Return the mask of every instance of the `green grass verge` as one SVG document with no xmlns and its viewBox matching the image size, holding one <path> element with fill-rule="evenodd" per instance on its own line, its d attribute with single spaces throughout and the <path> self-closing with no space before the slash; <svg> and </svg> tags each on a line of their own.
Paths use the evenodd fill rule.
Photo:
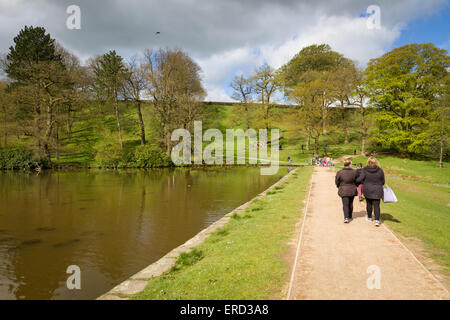
<svg viewBox="0 0 450 320">
<path fill-rule="evenodd" d="M 263 198 L 254 201 L 248 208 L 233 216 L 225 226 L 214 233 L 190 253 L 180 255 L 174 267 L 163 275 L 150 279 L 146 289 L 141 293 L 131 296 L 132 299 L 270 299 L 282 299 L 282 290 L 287 278 L 289 267 L 284 259 L 288 249 L 287 240 L 293 236 L 295 224 L 299 219 L 308 187 L 308 183 L 313 169 L 311 166 L 299 169 L 286 181 Z"/>
<path fill-rule="evenodd" d="M 386 222 L 391 229 L 406 237 L 411 237 L 419 239 L 425 244 L 425 250 L 437 263 L 443 267 L 443 272 L 450 277 L 450 196 L 450 191 L 448 187 L 442 186 L 437 186 L 430 183 L 406 180 L 399 178 L 387 178 L 389 186 L 393 188 L 399 201 L 396 203 L 382 205 L 382 220 Z"/>
<path fill-rule="evenodd" d="M 425 161 L 413 160 L 389 156 L 379 156 L 378 159 L 382 167 L 386 174 L 400 177 L 405 179 L 447 185 L 450 181 L 450 163 L 444 163 L 444 168 L 438 168 L 438 161 Z M 361 162 L 364 166 L 368 157 L 358 157 L 351 160 L 355 164 Z"/>
</svg>

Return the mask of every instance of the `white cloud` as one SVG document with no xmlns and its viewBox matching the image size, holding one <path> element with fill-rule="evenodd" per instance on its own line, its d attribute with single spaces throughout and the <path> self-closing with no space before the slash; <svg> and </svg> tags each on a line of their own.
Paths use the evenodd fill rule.
<svg viewBox="0 0 450 320">
<path fill-rule="evenodd" d="M 0 53 L 7 51 L 13 38 L 24 25 L 44 26 L 54 38 L 83 59 L 113 49 L 126 58 L 147 48 L 179 47 L 186 51 L 197 61 L 204 71 L 204 83 L 210 100 L 230 100 L 228 85 L 235 73 L 248 73 L 265 61 L 274 67 L 279 67 L 305 46 L 315 43 L 329 43 L 333 49 L 363 64 L 371 58 L 378 56 L 390 49 L 393 43 L 399 36 L 403 27 L 410 21 L 419 17 L 428 17 L 444 6 L 448 0 L 376 0 L 381 9 L 381 30 L 370 30 L 366 28 L 365 19 L 360 17 L 374 0 L 347 0 L 337 1 L 315 0 L 285 0 L 281 1 L 265 0 L 151 0 L 104 1 L 77 0 L 76 4 L 81 7 L 82 17 L 81 31 L 68 30 L 65 26 L 67 6 L 75 3 L 71 0 L 0 0 Z M 155 36 L 156 31 L 162 32 L 159 36 Z"/>
<path fill-rule="evenodd" d="M 303 31 L 299 36 L 282 44 L 281 46 L 275 47 L 269 45 L 262 48 L 263 55 L 269 64 L 277 68 L 284 64 L 304 47 L 315 44 L 327 43 L 335 50 L 343 54 L 347 57 L 363 64 L 367 63 L 370 59 L 378 56 L 385 52 L 400 35 L 400 25 L 391 27 L 383 26 L 379 30 L 366 28 L 366 18 L 357 18 L 330 16 L 332 17 L 321 17 L 316 25 L 311 26 Z"/>
<path fill-rule="evenodd" d="M 384 53 L 400 35 L 400 25 L 389 28 L 383 25 L 381 29 L 367 29 L 365 18 L 352 18 L 344 16 L 338 17 L 332 16 L 319 18 L 317 23 L 303 30 L 296 36 L 277 46 L 268 44 L 260 47 L 257 54 L 248 46 L 236 49 L 220 54 L 215 54 L 208 58 L 198 60 L 205 74 L 204 82 L 208 93 L 207 100 L 220 101 L 230 101 L 229 96 L 226 92 L 227 86 L 232 75 L 241 73 L 248 74 L 261 64 L 265 62 L 275 68 L 279 68 L 289 60 L 304 47 L 314 44 L 327 43 L 335 50 L 364 66 L 371 58 L 377 57 Z"/>
<path fill-rule="evenodd" d="M 252 67 L 259 60 L 249 47 L 244 47 L 231 50 L 218 54 L 214 54 L 207 58 L 202 58 L 196 59 L 203 71 L 204 75 L 203 81 L 208 94 L 205 100 L 214 101 L 233 101 L 226 91 L 226 89 L 230 82 L 234 73 L 249 73 Z"/>
</svg>

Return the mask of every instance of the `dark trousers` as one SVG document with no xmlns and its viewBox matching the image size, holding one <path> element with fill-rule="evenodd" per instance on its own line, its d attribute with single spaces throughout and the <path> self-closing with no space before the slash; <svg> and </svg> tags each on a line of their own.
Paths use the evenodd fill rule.
<svg viewBox="0 0 450 320">
<path fill-rule="evenodd" d="M 375 216 L 375 220 L 380 220 L 380 199 L 367 199 L 366 197 L 366 206 L 368 218 L 372 218 L 372 211 L 374 211 Z"/>
<path fill-rule="evenodd" d="M 349 196 L 351 197 L 342 197 L 343 209 L 344 213 L 344 217 L 347 218 L 352 219 L 353 207 L 354 196 Z"/>
</svg>

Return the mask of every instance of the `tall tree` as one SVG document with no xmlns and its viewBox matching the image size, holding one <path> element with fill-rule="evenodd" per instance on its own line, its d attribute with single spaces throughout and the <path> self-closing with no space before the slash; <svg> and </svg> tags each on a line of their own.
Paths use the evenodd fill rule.
<svg viewBox="0 0 450 320">
<path fill-rule="evenodd" d="M 323 105 L 324 101 L 331 101 L 331 97 L 325 96 L 333 92 L 328 88 L 329 84 L 326 75 L 317 71 L 307 71 L 302 74 L 300 82 L 289 90 L 289 99 L 293 101 L 300 106 L 298 116 L 298 120 L 304 127 L 307 134 L 307 150 L 310 144 L 309 139 L 314 138 L 314 153 L 317 157 L 319 150 L 319 141 L 320 137 L 323 133 Z"/>
<path fill-rule="evenodd" d="M 321 75 L 321 84 L 320 88 L 324 90 L 320 96 L 315 98 L 321 100 L 320 106 L 322 113 L 321 123 L 322 125 L 322 134 L 327 135 L 327 129 L 328 109 L 335 101 L 331 92 L 334 90 L 333 85 L 333 79 L 339 67 L 349 62 L 343 55 L 332 50 L 330 46 L 325 43 L 320 45 L 312 45 L 304 48 L 297 54 L 286 64 L 280 68 L 279 73 L 283 83 L 285 94 L 287 97 L 300 85 L 305 85 L 305 80 L 310 77 L 303 77 L 306 73 L 313 71 Z"/>
<path fill-rule="evenodd" d="M 355 65 L 350 59 L 343 58 L 341 63 L 336 67 L 336 72 L 332 73 L 331 80 L 330 78 L 333 92 L 333 96 L 337 103 L 337 108 L 340 115 L 339 127 L 344 131 L 344 142 L 346 145 L 349 141 L 349 129 L 351 126 L 351 121 L 350 123 L 348 108 L 352 106 L 350 99 L 356 86 L 357 74 L 357 70 Z"/>
<path fill-rule="evenodd" d="M 59 104 L 64 101 L 64 91 L 71 87 L 71 82 L 68 76 L 60 55 L 55 51 L 55 40 L 50 37 L 42 27 L 29 27 L 25 26 L 14 39 L 14 45 L 9 48 L 9 52 L 6 57 L 6 66 L 5 70 L 8 77 L 12 80 L 11 87 L 16 90 L 20 90 L 21 94 L 19 100 L 22 104 L 22 108 L 30 110 L 34 124 L 33 134 L 38 155 L 42 149 L 46 158 L 49 163 L 51 162 L 50 149 L 51 138 L 55 122 L 55 110 Z"/>
<path fill-rule="evenodd" d="M 430 125 L 430 116 L 433 111 L 434 102 L 447 91 L 448 86 L 445 82 L 450 65 L 450 59 L 446 50 L 440 49 L 430 43 L 410 44 L 394 49 L 380 57 L 370 61 L 365 72 L 365 84 L 369 93 L 372 106 L 377 110 L 375 117 L 381 134 L 373 138 L 375 141 L 385 147 L 410 155 L 423 153 L 428 142 L 428 137 L 424 133 Z"/>
<path fill-rule="evenodd" d="M 156 51 L 147 50 L 145 54 L 146 63 L 145 67 L 148 84 L 147 92 L 151 96 L 153 105 L 162 127 L 162 135 L 161 140 L 162 144 L 166 149 L 169 156 L 171 153 L 172 147 L 171 136 L 172 130 L 182 127 L 190 130 L 193 122 L 198 115 L 200 110 L 200 102 L 205 98 L 205 92 L 201 83 L 200 72 L 200 68 L 186 53 L 179 49 L 160 49 Z"/>
<path fill-rule="evenodd" d="M 64 99 L 62 103 L 57 106 L 55 113 L 54 144 L 55 152 L 57 161 L 59 158 L 60 149 L 62 140 L 67 140 L 71 135 L 74 122 L 77 120 L 77 114 L 86 103 L 90 97 L 89 94 L 89 88 L 91 84 L 91 80 L 88 75 L 88 67 L 82 66 L 78 57 L 66 49 L 58 43 L 56 43 L 56 52 L 61 58 L 66 70 L 67 76 L 70 80 L 71 86 L 62 92 L 64 95 Z"/>
<path fill-rule="evenodd" d="M 7 147 L 8 143 L 8 137 L 17 134 L 18 127 L 16 121 L 17 121 L 17 117 L 13 102 L 14 101 L 13 92 L 8 87 L 8 81 L 0 81 L 0 137 L 0 147 L 3 143 L 3 147 Z"/>
<path fill-rule="evenodd" d="M 244 109 L 246 118 L 246 126 L 248 130 L 250 127 L 249 104 L 251 101 L 254 90 L 252 79 L 247 78 L 242 75 L 236 75 L 230 84 L 230 86 L 233 90 L 232 98 L 235 100 L 240 101 Z"/>
<path fill-rule="evenodd" d="M 147 82 L 145 72 L 145 67 L 142 62 L 141 64 L 136 58 L 132 58 L 127 64 L 127 71 L 123 85 L 123 94 L 125 99 L 131 100 L 136 107 L 140 129 L 140 137 L 141 145 L 146 145 L 145 128 L 143 119 L 141 107 L 142 107 L 142 95 L 144 91 L 147 87 Z"/>
<path fill-rule="evenodd" d="M 255 70 L 255 74 L 252 78 L 254 86 L 254 91 L 258 96 L 261 103 L 264 109 L 264 117 L 265 125 L 266 129 L 269 129 L 269 115 L 271 99 L 275 93 L 279 88 L 279 81 L 277 77 L 274 69 L 267 64 L 262 65 L 262 66 Z"/>
<path fill-rule="evenodd" d="M 117 54 L 115 50 L 112 50 L 102 56 L 102 57 L 94 67 L 95 81 L 95 86 L 97 87 L 97 91 L 104 92 L 107 98 L 113 102 L 114 106 L 119 140 L 121 149 L 123 150 L 123 144 L 120 121 L 119 110 L 119 94 L 126 77 L 127 71 L 122 58 Z"/>
<path fill-rule="evenodd" d="M 369 127 L 367 118 L 368 110 L 367 101 L 368 103 L 368 96 L 364 85 L 364 81 L 362 77 L 362 71 L 358 69 L 355 74 L 354 85 L 354 89 L 352 93 L 349 98 L 349 104 L 355 106 L 359 108 L 360 121 L 359 132 L 361 136 L 361 155 L 365 155 L 366 151 L 368 132 Z"/>
</svg>

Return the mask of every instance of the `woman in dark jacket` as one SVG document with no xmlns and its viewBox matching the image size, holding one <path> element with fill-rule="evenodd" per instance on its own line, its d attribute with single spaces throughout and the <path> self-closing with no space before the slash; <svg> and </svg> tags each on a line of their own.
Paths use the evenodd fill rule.
<svg viewBox="0 0 450 320">
<path fill-rule="evenodd" d="M 352 162 L 349 160 L 344 160 L 344 169 L 343 169 L 336 173 L 335 182 L 336 185 L 339 189 L 338 194 L 342 199 L 344 215 L 344 223 L 348 223 L 350 219 L 352 219 L 354 197 L 357 195 L 357 191 L 356 182 L 357 172 L 351 168 Z"/>
<path fill-rule="evenodd" d="M 374 211 L 375 217 L 375 226 L 380 226 L 380 200 L 383 196 L 383 186 L 385 183 L 385 176 L 383 171 L 381 168 L 377 159 L 373 157 L 370 157 L 367 162 L 367 166 L 363 169 L 356 181 L 357 184 L 363 184 L 362 191 L 366 199 L 367 211 L 367 216 L 366 220 L 370 222 L 372 221 L 372 211 Z"/>
</svg>

